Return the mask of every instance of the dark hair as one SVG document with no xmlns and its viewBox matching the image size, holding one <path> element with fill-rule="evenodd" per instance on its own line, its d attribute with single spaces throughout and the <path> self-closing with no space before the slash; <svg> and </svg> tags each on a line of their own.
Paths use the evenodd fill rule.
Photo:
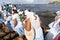
<svg viewBox="0 0 60 40">
<path fill-rule="evenodd" d="M 6 5 L 9 6 L 9 4 Z"/>
<path fill-rule="evenodd" d="M 14 5 L 15 7 L 17 6 L 15 5 Z"/>
<path fill-rule="evenodd" d="M 32 10 L 28 9 L 29 12 L 32 12 L 30 11 Z"/>
<path fill-rule="evenodd" d="M 26 16 L 24 12 L 23 10 L 23 16 Z"/>
<path fill-rule="evenodd" d="M 18 13 L 16 9 L 15 11 L 13 8 L 14 13 Z"/>
<path fill-rule="evenodd" d="M 59 25 L 60 27 L 60 23 L 59 21 Z"/>
</svg>

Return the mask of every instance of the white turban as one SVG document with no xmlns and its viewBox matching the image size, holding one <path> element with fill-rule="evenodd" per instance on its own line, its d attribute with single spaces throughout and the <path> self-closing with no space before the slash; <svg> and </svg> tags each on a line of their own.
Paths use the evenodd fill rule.
<svg viewBox="0 0 60 40">
<path fill-rule="evenodd" d="M 34 18 L 34 12 L 30 12 L 27 10 L 25 10 L 25 14 L 27 18 L 26 19 L 30 18 L 30 20 L 31 22 Z"/>
<path fill-rule="evenodd" d="M 60 11 L 57 11 L 56 14 L 59 15 L 60 13 Z"/>
<path fill-rule="evenodd" d="M 30 11 L 26 10 L 24 11 L 25 15 L 26 15 L 30 14 L 28 12 Z"/>
<path fill-rule="evenodd" d="M 18 9 L 17 12 L 20 12 L 20 9 Z"/>
<path fill-rule="evenodd" d="M 32 12 L 28 12 L 27 16 L 26 14 L 27 18 L 33 19 L 34 17 L 34 13 Z"/>
</svg>

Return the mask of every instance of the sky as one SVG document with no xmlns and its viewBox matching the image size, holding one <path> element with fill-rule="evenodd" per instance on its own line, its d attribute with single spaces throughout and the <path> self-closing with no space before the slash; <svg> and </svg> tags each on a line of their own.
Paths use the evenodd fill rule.
<svg viewBox="0 0 60 40">
<path fill-rule="evenodd" d="M 49 2 L 56 1 L 60 1 L 58 0 L 0 0 L 0 4 L 4 3 L 3 2 L 7 3 L 18 4 L 48 4 Z"/>
</svg>

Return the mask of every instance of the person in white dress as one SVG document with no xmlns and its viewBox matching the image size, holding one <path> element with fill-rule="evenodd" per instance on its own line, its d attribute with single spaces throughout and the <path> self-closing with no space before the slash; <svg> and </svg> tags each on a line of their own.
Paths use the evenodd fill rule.
<svg viewBox="0 0 60 40">
<path fill-rule="evenodd" d="M 38 16 L 38 15 L 33 16 L 35 17 L 34 22 L 32 24 L 35 30 L 35 34 L 36 34 L 35 40 L 44 40 L 43 31 L 41 27 L 40 21 L 41 22 Z"/>
<path fill-rule="evenodd" d="M 14 12 L 12 16 L 12 18 L 14 22 L 14 30 L 18 33 L 19 37 L 19 40 L 23 40 L 24 30 L 24 29 L 20 20 L 20 18 L 17 12 L 17 10 L 13 10 Z"/>
<path fill-rule="evenodd" d="M 25 19 L 23 23 L 24 25 L 23 24 L 24 28 L 24 33 L 27 39 L 28 40 L 34 40 L 34 29 L 32 25 L 31 24 L 30 17 L 28 15 L 29 12 L 27 11 L 29 10 L 25 10 L 24 19 Z"/>
<path fill-rule="evenodd" d="M 43 33 L 40 23 L 40 21 L 38 15 L 33 14 L 35 13 L 33 12 L 28 11 L 30 12 L 26 11 L 25 11 L 26 13 L 24 14 L 28 17 L 26 18 L 30 18 L 30 20 L 31 24 L 35 31 L 34 32 L 34 39 L 32 40 L 44 40 Z M 35 17 L 33 16 L 35 15 Z M 32 35 L 32 37 L 33 37 L 33 36 Z"/>
<path fill-rule="evenodd" d="M 45 38 L 47 40 L 52 40 L 56 39 L 57 35 L 59 34 L 60 36 L 59 32 L 60 34 L 60 15 L 59 17 L 60 13 L 59 11 L 55 13 L 58 15 L 55 17 L 55 21 L 50 24 L 49 25 L 50 29 L 47 34 Z"/>
</svg>

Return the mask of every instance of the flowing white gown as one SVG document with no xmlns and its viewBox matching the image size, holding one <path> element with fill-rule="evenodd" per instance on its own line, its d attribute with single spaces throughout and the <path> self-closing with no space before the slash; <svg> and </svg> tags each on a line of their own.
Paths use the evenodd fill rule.
<svg viewBox="0 0 60 40">
<path fill-rule="evenodd" d="M 40 25 L 40 21 L 38 15 L 36 15 L 37 17 L 36 21 L 34 15 L 35 15 L 34 12 L 26 12 L 27 19 L 28 18 L 30 18 L 31 24 L 35 31 L 34 36 L 35 37 L 34 40 L 44 40 L 43 36 L 43 32 L 41 26 Z"/>
<path fill-rule="evenodd" d="M 31 20 L 33 26 L 35 30 L 35 39 L 33 40 L 44 40 L 43 36 L 43 32 L 41 27 L 40 22 L 38 15 L 36 15 L 37 17 L 36 21 L 34 18 L 32 22 Z"/>
</svg>

